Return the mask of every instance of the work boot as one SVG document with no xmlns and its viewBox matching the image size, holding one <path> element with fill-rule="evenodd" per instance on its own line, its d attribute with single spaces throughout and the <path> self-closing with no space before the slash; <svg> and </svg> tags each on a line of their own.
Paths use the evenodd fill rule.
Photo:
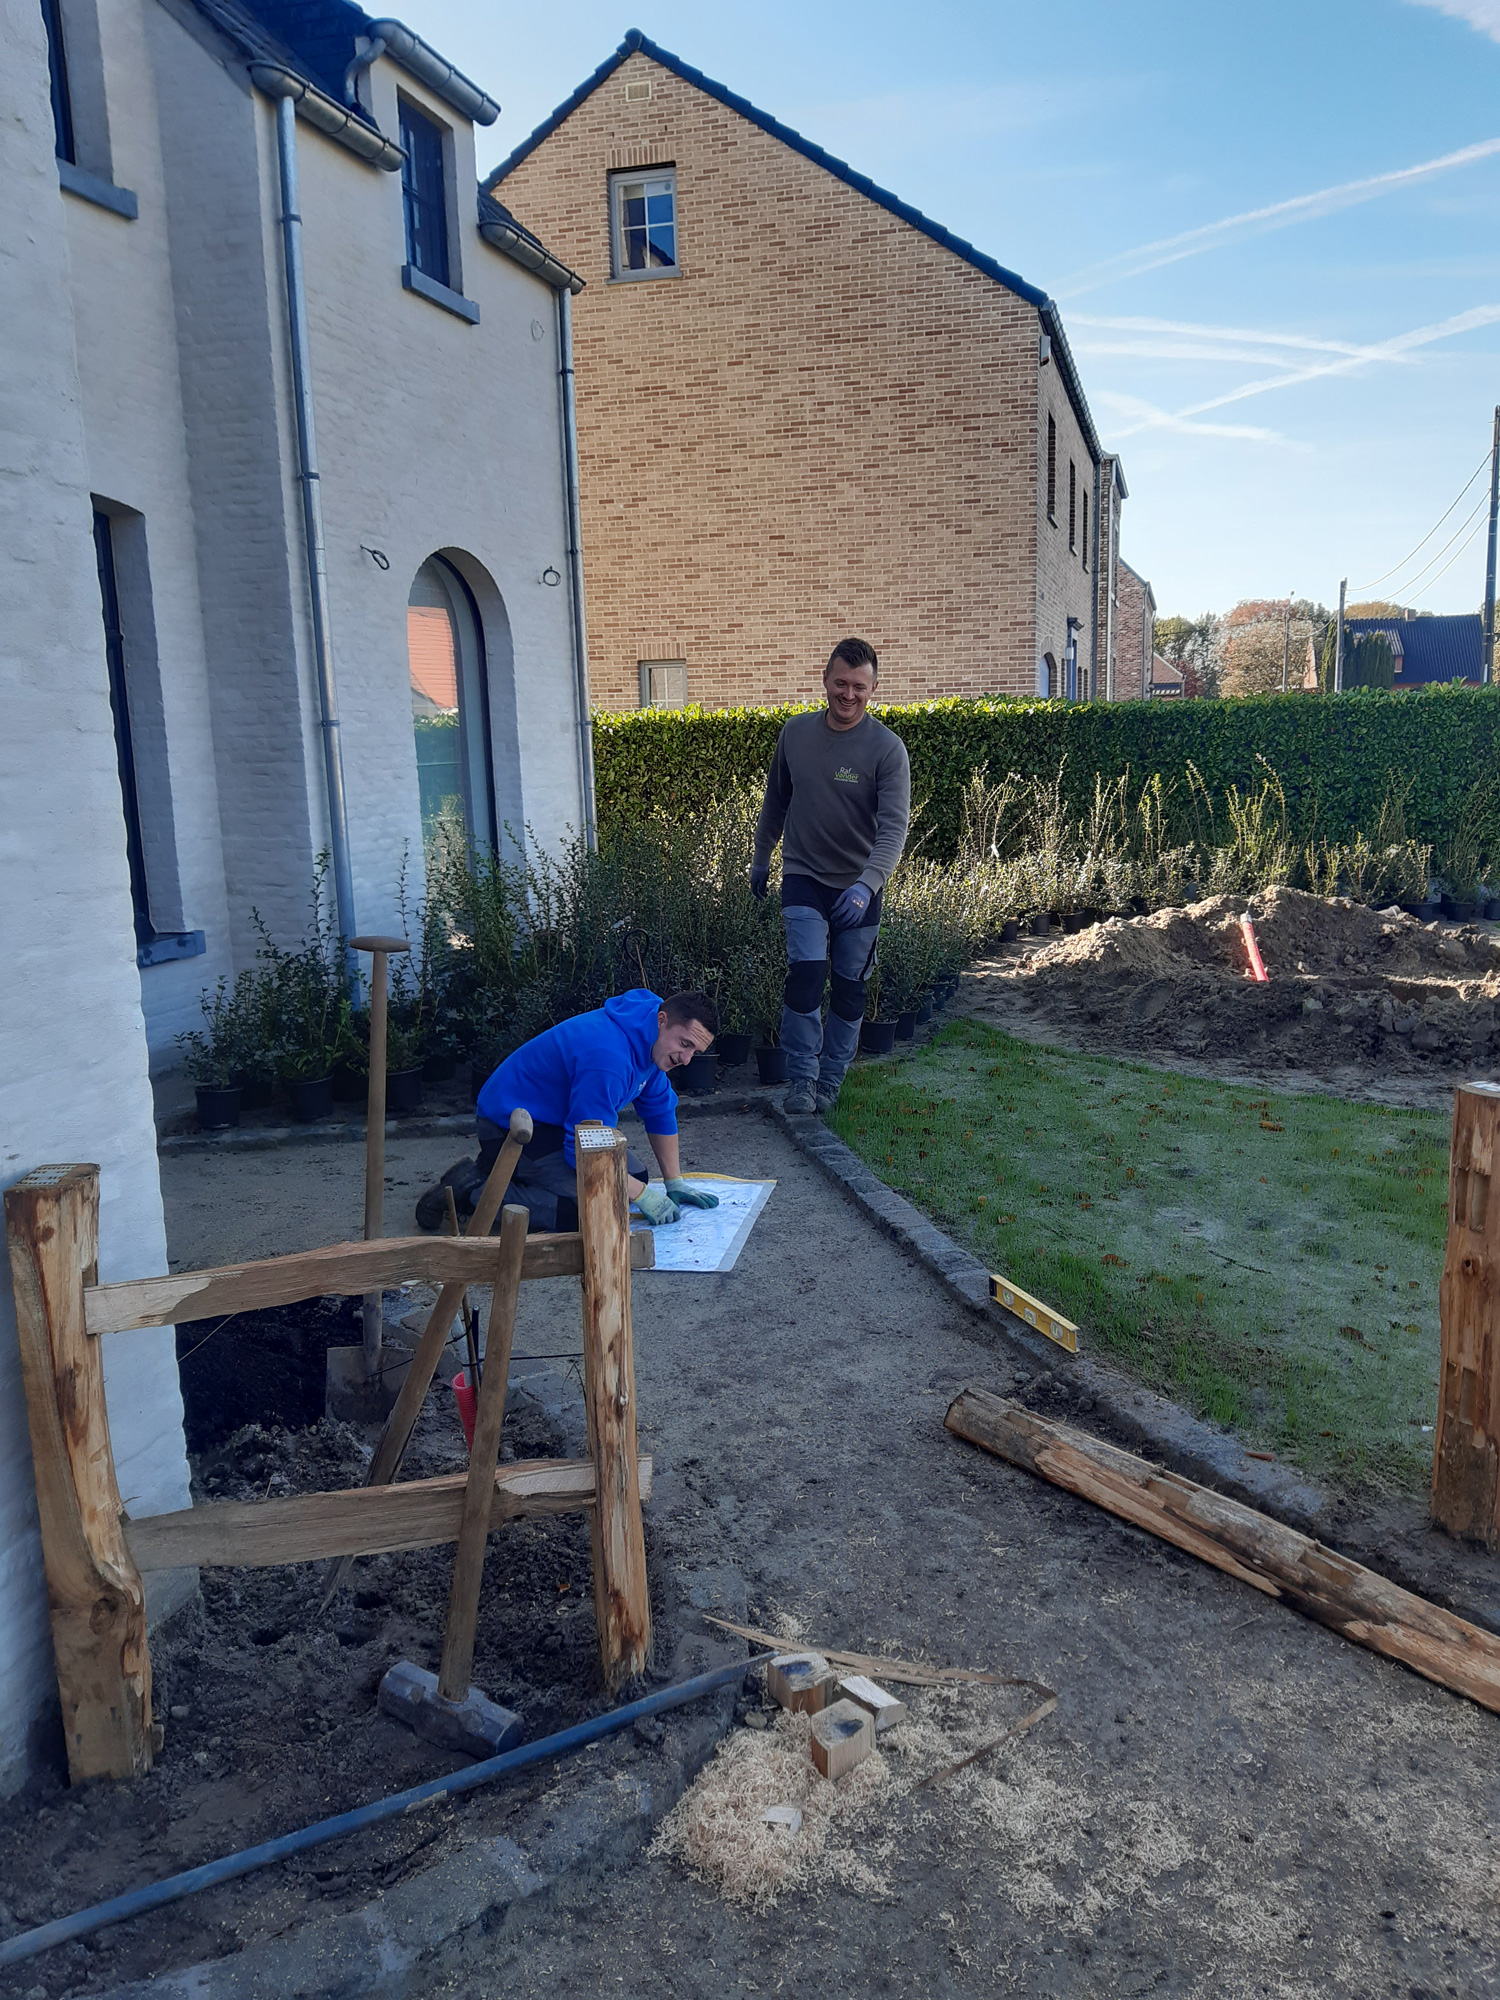
<svg viewBox="0 0 1500 2000">
<path fill-rule="evenodd" d="M 418 1226 L 428 1232 L 443 1233 L 447 1228 L 447 1187 L 453 1188 L 460 1227 L 468 1220 L 485 1177 L 479 1173 L 477 1161 L 465 1157 L 446 1172 L 438 1185 L 427 1190 L 418 1200 L 415 1213 Z"/>
<path fill-rule="evenodd" d="M 812 1115 L 816 1109 L 815 1088 L 814 1081 L 810 1080 L 794 1080 L 790 1085 L 783 1100 L 782 1109 L 785 1114 L 791 1116 L 803 1116 Z"/>
<path fill-rule="evenodd" d="M 815 1110 L 818 1115 L 825 1116 L 837 1105 L 840 1086 L 836 1084 L 826 1084 L 820 1080 L 816 1088 L 815 1097 Z"/>
</svg>

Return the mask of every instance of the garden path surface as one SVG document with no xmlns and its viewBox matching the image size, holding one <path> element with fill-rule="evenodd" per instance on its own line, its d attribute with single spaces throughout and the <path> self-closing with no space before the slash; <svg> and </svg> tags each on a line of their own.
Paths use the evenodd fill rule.
<svg viewBox="0 0 1500 2000">
<path fill-rule="evenodd" d="M 734 1272 L 712 1276 L 641 1274 L 636 1283 L 637 1383 L 643 1445 L 656 1454 L 652 1555 L 681 1581 L 679 1670 L 694 1665 L 696 1614 L 713 1610 L 829 1645 L 1030 1676 L 1058 1690 L 1057 1712 L 960 1779 L 917 1793 L 909 1782 L 923 1744 L 941 1744 L 940 1705 L 920 1702 L 913 1750 L 865 1783 L 825 1853 L 758 1912 L 659 1853 L 521 1908 L 505 1928 L 432 1970 L 426 1991 L 466 2000 L 556 1995 L 1134 1993 L 1475 1995 L 1497 1990 L 1495 1820 L 1500 1801 L 1500 1720 L 1349 1644 L 1151 1538 L 957 1441 L 942 1429 L 947 1401 L 968 1382 L 1046 1403 L 1049 1380 L 871 1228 L 767 1120 L 709 1115 L 684 1128 L 687 1166 L 779 1182 Z M 361 1161 L 354 1146 L 170 1158 L 164 1170 L 173 1261 L 192 1264 L 332 1239 L 358 1224 Z M 440 1139 L 391 1140 L 387 1228 L 400 1229 L 420 1188 L 461 1149 Z M 559 1350 L 576 1343 L 576 1300 L 547 1285 L 526 1334 Z M 1028 1704 L 1012 1690 L 991 1697 L 999 1719 Z"/>
<path fill-rule="evenodd" d="M 1254 897 L 1215 896 L 1187 909 L 1163 909 L 1148 917 L 1102 922 L 1074 935 L 1024 939 L 978 962 L 962 981 L 956 1009 L 1023 1038 L 1144 1058 L 1189 1072 L 1298 1090 L 1326 1089 L 1347 1098 L 1424 1107 L 1446 1107 L 1456 1080 L 1496 1074 L 1500 1059 L 1500 930 L 1489 924 L 1422 923 L 1410 916 L 1277 887 Z M 1250 909 L 1269 983 L 1250 980 L 1239 917 Z"/>
</svg>

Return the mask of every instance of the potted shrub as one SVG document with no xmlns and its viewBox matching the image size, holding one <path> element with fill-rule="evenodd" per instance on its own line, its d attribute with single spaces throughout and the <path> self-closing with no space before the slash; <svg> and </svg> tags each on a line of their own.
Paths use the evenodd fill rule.
<svg viewBox="0 0 1500 2000">
<path fill-rule="evenodd" d="M 280 1074 L 288 1093 L 292 1116 L 300 1122 L 309 1122 L 328 1117 L 333 1107 L 332 1063 L 333 1049 L 322 1039 L 310 1039 L 300 1044 L 289 1044 L 281 1051 Z"/>
<path fill-rule="evenodd" d="M 401 1115 L 418 1111 L 421 1103 L 423 1071 L 419 1030 L 404 1025 L 393 1017 L 387 1024 L 386 1073 L 386 1108 L 390 1115 Z"/>
<path fill-rule="evenodd" d="M 896 1017 L 886 1011 L 882 990 L 882 969 L 878 961 L 868 985 L 865 1017 L 860 1031 L 860 1049 L 868 1055 L 889 1055 L 894 1047 L 897 1025 Z"/>
<path fill-rule="evenodd" d="M 201 1130 L 221 1129 L 239 1125 L 243 1091 L 236 1077 L 244 1058 L 246 1022 L 241 981 L 232 989 L 222 975 L 212 993 L 205 991 L 201 1000 L 204 1028 L 183 1033 L 176 1040 L 185 1053 L 185 1070 L 196 1089 L 197 1120 Z"/>
</svg>

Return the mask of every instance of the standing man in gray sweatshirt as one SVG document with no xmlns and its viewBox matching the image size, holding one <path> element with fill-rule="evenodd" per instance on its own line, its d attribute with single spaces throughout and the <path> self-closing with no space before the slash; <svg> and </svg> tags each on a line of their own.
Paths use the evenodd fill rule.
<svg viewBox="0 0 1500 2000">
<path fill-rule="evenodd" d="M 830 1110 L 856 1049 L 866 1002 L 866 986 L 875 960 L 883 889 L 904 847 L 910 816 L 910 771 L 906 748 L 894 733 L 866 712 L 878 679 L 878 655 L 865 641 L 850 637 L 836 646 L 822 677 L 828 704 L 823 711 L 795 716 L 781 730 L 756 831 L 750 882 L 757 898 L 767 894 L 770 858 L 778 840 L 784 841 L 781 897 L 789 962 L 780 1032 L 791 1080 L 783 1108 L 794 1115 Z M 831 961 L 832 991 L 826 1027 L 821 1009 Z"/>
</svg>

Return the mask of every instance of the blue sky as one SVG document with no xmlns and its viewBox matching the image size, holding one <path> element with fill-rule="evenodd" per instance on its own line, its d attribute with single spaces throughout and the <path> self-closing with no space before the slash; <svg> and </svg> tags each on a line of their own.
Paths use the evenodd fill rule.
<svg viewBox="0 0 1500 2000">
<path fill-rule="evenodd" d="M 1474 608 L 1484 588 L 1483 477 L 1408 562 L 1487 452 L 1500 372 L 1500 0 L 1262 0 L 1253 8 L 1163 0 L 1074 0 L 981 6 L 930 0 L 920 13 L 879 0 L 766 0 L 754 7 L 564 0 L 545 8 L 492 10 L 469 0 L 411 0 L 405 18 L 503 102 L 501 121 L 481 136 L 481 171 L 496 163 L 635 27 L 868 174 L 1059 299 L 1102 438 L 1121 451 L 1129 485 L 1122 551 L 1153 582 L 1161 612 L 1191 612 L 1289 591 L 1333 602 L 1344 574 L 1354 595 L 1390 595 L 1437 611 Z"/>
</svg>

